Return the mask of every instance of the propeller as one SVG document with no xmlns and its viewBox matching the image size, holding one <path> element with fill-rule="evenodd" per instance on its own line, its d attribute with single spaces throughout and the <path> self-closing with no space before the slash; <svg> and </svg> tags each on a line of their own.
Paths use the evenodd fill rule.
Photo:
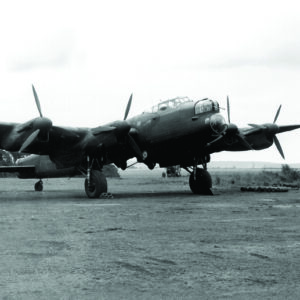
<svg viewBox="0 0 300 300">
<path fill-rule="evenodd" d="M 261 132 L 265 133 L 265 135 L 270 137 L 272 138 L 277 149 L 283 159 L 285 159 L 285 157 L 282 148 L 278 139 L 276 136 L 276 134 L 288 131 L 294 130 L 300 128 L 300 125 L 277 125 L 276 122 L 280 113 L 281 109 L 281 104 L 277 110 L 273 123 L 265 124 L 261 125 L 253 124 L 248 124 L 248 125 L 254 128 L 246 134 L 252 134 L 256 132 Z"/>
<path fill-rule="evenodd" d="M 129 114 L 132 102 L 133 94 L 131 94 L 128 101 L 125 112 L 124 116 L 123 121 L 118 121 L 114 122 L 107 126 L 102 126 L 92 129 L 92 132 L 94 136 L 95 136 L 108 133 L 113 132 L 116 137 L 118 141 L 121 140 L 126 143 L 134 154 L 138 161 L 142 161 L 145 160 L 143 153 L 140 148 L 135 139 L 134 136 L 137 136 L 138 132 L 126 121 Z"/>
<path fill-rule="evenodd" d="M 33 120 L 26 123 L 22 126 L 21 125 L 19 131 L 17 132 L 22 132 L 27 130 L 34 129 L 34 130 L 27 138 L 22 145 L 19 151 L 20 152 L 24 151 L 29 145 L 31 145 L 40 135 L 40 138 L 47 140 L 49 137 L 49 132 L 52 127 L 52 121 L 49 119 L 43 116 L 40 102 L 36 91 L 33 84 L 32 84 L 32 88 L 36 105 L 39 112 L 40 117 L 33 119 Z"/>
<path fill-rule="evenodd" d="M 247 124 L 250 126 L 254 128 L 257 132 L 262 131 L 267 135 L 271 136 L 276 147 L 282 158 L 285 159 L 284 153 L 282 149 L 281 145 L 277 137 L 276 138 L 276 134 L 285 131 L 292 130 L 300 127 L 297 127 L 297 125 L 281 126 L 277 126 L 279 125 L 275 124 L 279 116 L 281 109 L 282 105 L 280 105 L 275 115 L 273 123 L 260 125 L 254 124 Z M 252 131 L 250 133 L 252 134 L 256 131 Z"/>
<path fill-rule="evenodd" d="M 135 156 L 138 160 L 139 161 L 143 161 L 145 158 L 139 146 L 136 142 L 131 133 L 134 134 L 133 133 L 137 134 L 137 131 L 131 128 L 132 129 L 128 131 L 127 140 L 129 146 L 135 155 Z M 123 120 L 126 121 L 131 107 L 132 102 L 133 94 L 131 94 L 127 104 Z"/>
</svg>

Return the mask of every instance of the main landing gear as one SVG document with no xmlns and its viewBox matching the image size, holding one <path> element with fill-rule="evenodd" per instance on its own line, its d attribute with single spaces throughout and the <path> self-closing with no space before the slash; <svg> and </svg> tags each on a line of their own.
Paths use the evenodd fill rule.
<svg viewBox="0 0 300 300">
<path fill-rule="evenodd" d="M 212 181 L 211 176 L 207 170 L 200 168 L 196 168 L 190 175 L 189 179 L 189 183 L 191 191 L 195 194 L 208 195 L 213 195 L 212 190 L 211 192 L 212 185 Z"/>
<path fill-rule="evenodd" d="M 88 155 L 87 160 L 87 166 L 85 183 L 84 183 L 86 195 L 90 198 L 99 198 L 102 193 L 107 193 L 107 181 L 105 175 L 99 170 L 94 169 L 92 168 L 94 161 L 93 159 L 90 165 L 90 159 Z"/>
<path fill-rule="evenodd" d="M 84 183 L 86 195 L 90 198 L 98 198 L 103 193 L 107 193 L 107 181 L 105 176 L 101 171 L 95 170 L 91 170 L 91 172 L 88 179 L 88 176 L 85 180 L 85 185 Z"/>
<path fill-rule="evenodd" d="M 212 179 L 210 174 L 207 170 L 207 164 L 210 160 L 210 156 L 208 156 L 201 159 L 203 168 L 201 168 L 197 167 L 198 163 L 198 161 L 195 157 L 194 161 L 194 165 L 192 169 L 187 167 L 185 168 L 190 174 L 189 181 L 189 185 L 191 190 L 194 194 L 209 195 L 213 195 L 212 190 L 211 192 L 212 184 Z"/>
<path fill-rule="evenodd" d="M 107 193 L 107 181 L 105 176 L 101 171 L 93 169 L 89 171 L 89 176 L 85 179 L 85 183 L 84 183 L 86 195 L 90 198 L 99 198 L 102 193 Z M 43 191 L 43 182 L 44 181 L 40 180 L 39 181 L 35 183 L 34 187 L 35 191 L 39 192 Z"/>
</svg>

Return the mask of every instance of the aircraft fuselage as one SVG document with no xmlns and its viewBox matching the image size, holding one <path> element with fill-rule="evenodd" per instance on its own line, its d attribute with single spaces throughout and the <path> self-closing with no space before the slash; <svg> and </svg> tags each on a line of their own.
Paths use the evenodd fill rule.
<svg viewBox="0 0 300 300">
<path fill-rule="evenodd" d="M 224 131 L 226 127 L 226 123 L 223 117 L 219 113 L 219 106 L 217 102 L 208 99 L 204 99 L 196 102 L 188 101 L 173 107 L 166 105 L 158 108 L 157 111 L 147 112 L 127 120 L 131 128 L 131 133 L 143 151 L 147 151 L 147 160 L 159 163 L 161 167 L 180 164 L 180 165 L 189 166 L 194 164 L 194 159 L 203 158 L 210 153 L 206 146 L 211 141 L 218 135 Z M 206 106 L 206 109 L 197 107 Z"/>
</svg>

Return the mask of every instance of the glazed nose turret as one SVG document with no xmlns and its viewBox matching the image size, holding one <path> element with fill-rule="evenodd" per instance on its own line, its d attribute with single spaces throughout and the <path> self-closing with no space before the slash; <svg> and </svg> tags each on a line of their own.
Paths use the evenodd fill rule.
<svg viewBox="0 0 300 300">
<path fill-rule="evenodd" d="M 227 126 L 226 122 L 224 118 L 221 114 L 215 114 L 210 117 L 210 126 L 214 133 L 220 134 L 226 130 Z"/>
</svg>

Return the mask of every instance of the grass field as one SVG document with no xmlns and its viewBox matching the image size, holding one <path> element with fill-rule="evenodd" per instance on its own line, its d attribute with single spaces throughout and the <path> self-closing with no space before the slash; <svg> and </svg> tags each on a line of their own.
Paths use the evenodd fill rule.
<svg viewBox="0 0 300 300">
<path fill-rule="evenodd" d="M 114 195 L 113 199 L 87 199 L 83 186 L 84 178 L 65 178 L 44 180 L 44 192 L 33 192 L 33 185 L 36 180 L 21 180 L 13 178 L 0 179 L 0 266 L 0 299 L 89 299 L 262 299 L 298 299 L 300 291 L 299 282 L 300 278 L 299 257 L 300 250 L 299 235 L 300 222 L 299 215 L 300 209 L 299 190 L 291 190 L 287 193 L 243 193 L 233 184 L 213 187 L 214 196 L 201 196 L 192 194 L 189 188 L 187 176 L 172 178 L 161 178 L 162 169 L 149 170 L 132 170 L 120 172 L 121 178 L 108 178 L 109 191 Z"/>
</svg>

